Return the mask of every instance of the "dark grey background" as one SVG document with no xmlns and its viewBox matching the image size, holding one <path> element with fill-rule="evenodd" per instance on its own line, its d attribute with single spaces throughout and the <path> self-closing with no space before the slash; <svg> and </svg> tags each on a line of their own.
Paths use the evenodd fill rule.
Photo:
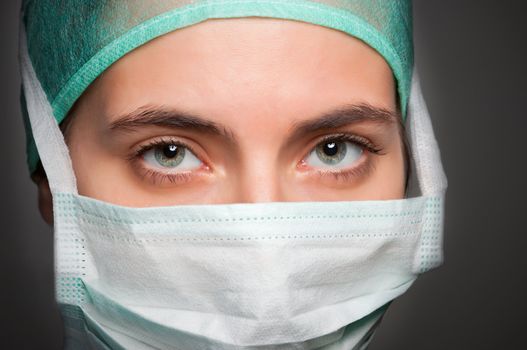
<svg viewBox="0 0 527 350">
<path fill-rule="evenodd" d="M 477 1 L 445 0 L 437 1 L 415 0 L 414 5 L 414 30 L 416 52 L 424 93 L 431 111 L 449 182 L 446 212 L 445 263 L 441 268 L 423 275 L 406 294 L 394 302 L 370 349 L 525 349 L 527 277 L 526 181 L 527 117 L 525 106 L 527 102 L 527 26 L 525 1 Z M 52 234 L 41 219 L 37 210 L 35 186 L 30 182 L 25 163 L 24 133 L 19 107 L 19 84 L 17 60 L 18 1 L 1 1 L 0 10 L 1 126 L 0 199 L 0 349 L 54 349 L 60 347 L 62 330 L 53 295 L 53 275 Z"/>
</svg>

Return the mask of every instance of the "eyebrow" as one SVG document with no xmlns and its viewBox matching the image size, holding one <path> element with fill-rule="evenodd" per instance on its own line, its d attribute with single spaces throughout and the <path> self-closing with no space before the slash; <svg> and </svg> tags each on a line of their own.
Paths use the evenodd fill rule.
<svg viewBox="0 0 527 350">
<path fill-rule="evenodd" d="M 119 116 L 110 125 L 111 131 L 132 132 L 141 127 L 154 126 L 183 129 L 206 133 L 222 137 L 234 144 L 238 143 L 234 133 L 228 128 L 198 115 L 171 108 L 155 106 L 143 106 L 131 112 Z M 348 125 L 366 121 L 384 124 L 392 124 L 401 118 L 397 112 L 363 103 L 361 104 L 349 104 L 341 106 L 312 119 L 293 122 L 288 141 L 296 139 L 304 135 L 330 129 L 334 129 Z"/>
<path fill-rule="evenodd" d="M 143 106 L 129 113 L 117 117 L 115 121 L 111 123 L 109 128 L 113 131 L 132 132 L 140 127 L 155 126 L 169 128 L 174 128 L 191 130 L 221 136 L 232 143 L 236 143 L 235 137 L 232 131 L 214 122 L 194 114 L 172 108 L 149 106 Z"/>
<path fill-rule="evenodd" d="M 347 104 L 325 113 L 313 119 L 299 121 L 294 123 L 291 128 L 291 134 L 287 140 L 294 140 L 304 135 L 330 129 L 336 129 L 345 126 L 362 122 L 371 122 L 388 125 L 399 121 L 401 117 L 398 112 L 393 111 L 383 108 L 370 105 L 362 102 L 362 104 Z"/>
</svg>

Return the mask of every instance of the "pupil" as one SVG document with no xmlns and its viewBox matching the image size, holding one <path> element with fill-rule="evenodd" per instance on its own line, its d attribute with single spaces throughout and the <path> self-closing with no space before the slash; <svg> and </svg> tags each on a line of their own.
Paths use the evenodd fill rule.
<svg viewBox="0 0 527 350">
<path fill-rule="evenodd" d="M 337 154 L 338 150 L 337 144 L 334 142 L 330 142 L 332 143 L 326 143 L 324 146 L 323 150 L 325 154 L 329 156 L 335 156 L 333 155 Z"/>
<path fill-rule="evenodd" d="M 178 152 L 178 146 L 173 144 L 169 144 L 171 145 L 165 145 L 167 146 L 163 147 L 163 152 L 164 156 L 168 158 L 172 158 L 176 156 Z"/>
</svg>

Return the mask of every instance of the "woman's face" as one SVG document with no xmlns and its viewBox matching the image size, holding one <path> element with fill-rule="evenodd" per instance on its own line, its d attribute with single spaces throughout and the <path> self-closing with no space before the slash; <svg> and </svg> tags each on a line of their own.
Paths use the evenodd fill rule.
<svg viewBox="0 0 527 350">
<path fill-rule="evenodd" d="M 394 199 L 403 197 L 405 185 L 404 151 L 396 109 L 395 83 L 389 66 L 379 54 L 361 41 L 341 32 L 302 22 L 259 18 L 210 20 L 160 37 L 131 52 L 114 64 L 97 79 L 79 100 L 71 113 L 71 121 L 66 133 L 80 194 L 120 205 L 139 207 L 188 204 L 287 201 L 324 201 Z"/>
</svg>

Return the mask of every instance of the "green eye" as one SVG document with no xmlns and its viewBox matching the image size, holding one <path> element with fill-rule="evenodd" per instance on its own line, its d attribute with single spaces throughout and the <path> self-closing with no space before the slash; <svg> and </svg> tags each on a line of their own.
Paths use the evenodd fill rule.
<svg viewBox="0 0 527 350">
<path fill-rule="evenodd" d="M 168 144 L 161 147 L 155 147 L 154 152 L 155 159 L 159 165 L 169 168 L 175 167 L 181 163 L 184 158 L 185 154 L 185 148 L 174 144 Z"/>
<path fill-rule="evenodd" d="M 346 146 L 344 142 L 337 142 L 333 141 L 331 142 L 325 142 L 320 144 L 315 148 L 317 156 L 323 163 L 330 165 L 338 164 L 345 156 L 347 152 Z"/>
<path fill-rule="evenodd" d="M 201 161 L 186 147 L 182 145 L 174 143 L 168 143 L 164 144 L 161 144 L 154 146 L 143 154 L 143 158 L 148 165 L 155 168 L 186 170 L 197 168 L 201 165 Z"/>
<path fill-rule="evenodd" d="M 330 140 L 319 143 L 306 158 L 306 163 L 313 167 L 330 168 L 345 168 L 351 166 L 361 158 L 363 151 L 361 147 L 351 142 L 334 140 Z"/>
</svg>

